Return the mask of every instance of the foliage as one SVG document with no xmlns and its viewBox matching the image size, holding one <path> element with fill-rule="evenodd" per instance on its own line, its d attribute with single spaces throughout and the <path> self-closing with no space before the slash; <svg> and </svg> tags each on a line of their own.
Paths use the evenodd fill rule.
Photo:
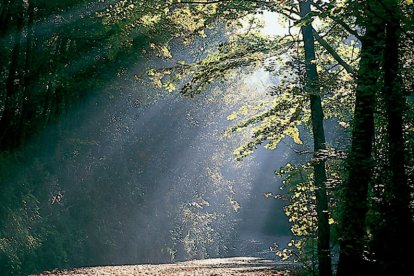
<svg viewBox="0 0 414 276">
<path fill-rule="evenodd" d="M 313 179 L 313 171 L 312 162 L 328 161 L 327 165 L 329 177 L 327 181 L 330 213 L 329 214 L 329 225 L 334 226 L 331 235 L 335 238 L 337 234 L 337 227 L 341 210 L 339 209 L 338 200 L 340 192 L 340 187 L 344 176 L 338 175 L 343 165 L 344 154 L 331 149 L 324 153 L 320 153 L 318 157 L 307 163 L 296 165 L 288 163 L 277 171 L 275 171 L 275 175 L 283 179 L 280 189 L 284 191 L 277 194 L 268 193 L 264 196 L 284 201 L 288 203 L 284 209 L 286 215 L 291 223 L 291 231 L 295 238 L 288 243 L 286 248 L 279 249 L 279 245 L 275 243 L 276 254 L 283 260 L 291 260 L 296 263 L 301 263 L 308 270 L 315 274 L 316 270 L 317 257 L 316 246 L 317 240 L 316 235 L 317 227 L 315 186 Z M 336 239 L 333 239 L 332 246 L 336 246 Z"/>
<path fill-rule="evenodd" d="M 124 235 L 122 223 L 112 228 L 110 219 L 95 217 L 98 207 L 89 202 L 104 202 L 105 195 L 83 186 L 84 180 L 77 179 L 72 193 L 65 194 L 62 180 L 53 176 L 53 169 L 39 161 L 27 162 L 26 157 L 48 155 L 38 151 L 41 147 L 27 141 L 54 125 L 54 129 L 45 140 L 54 150 L 47 152 L 72 166 L 81 161 L 79 154 L 95 156 L 101 147 L 94 139 L 84 139 L 65 133 L 64 129 L 77 129 L 63 119 L 68 112 L 78 107 L 114 78 L 123 78 L 131 65 L 145 55 L 157 56 L 167 61 L 168 66 L 150 69 L 147 74 L 156 86 L 171 92 L 177 90 L 187 97 L 195 97 L 217 82 L 229 80 L 236 74 L 261 68 L 278 78 L 277 84 L 268 88 L 270 99 L 241 106 L 227 118 L 233 123 L 226 134 L 236 140 L 234 133 L 246 134 L 251 138 L 234 151 L 237 160 L 242 160 L 263 144 L 269 149 L 275 149 L 285 137 L 291 137 L 296 144 L 303 144 L 299 129 L 311 127 L 310 95 L 321 96 L 325 119 L 334 119 L 343 128 L 354 128 L 359 118 L 354 118 L 355 92 L 364 85 L 365 69 L 361 63 L 361 41 L 365 41 L 370 24 L 389 26 L 390 13 L 386 8 L 392 1 L 314 1 L 311 14 L 303 18 L 299 14 L 297 1 L 215 1 L 147 0 L 96 1 L 76 0 L 55 1 L 29 0 L 10 1 L 4 0 L 1 7 L 0 56 L 3 62 L 0 68 L 0 149 L 1 203 L 0 210 L 0 266 L 8 273 L 22 273 L 57 266 L 79 265 L 98 260 L 90 257 L 94 251 L 104 252 L 117 246 L 113 241 Z M 328 146 L 328 150 L 318 152 L 303 164 L 288 164 L 277 173 L 284 178 L 283 186 L 287 193 L 277 197 L 288 201 L 285 211 L 292 224 L 292 233 L 297 237 L 277 254 L 283 259 L 291 257 L 307 264 L 314 259 L 316 223 L 315 190 L 311 168 L 317 162 L 326 161 L 329 177 L 327 182 L 330 201 L 330 223 L 335 225 L 347 210 L 336 203 L 347 196 L 338 186 L 346 187 L 349 168 L 335 158 L 345 158 L 343 151 Z M 386 111 L 388 98 L 380 88 L 386 84 L 382 73 L 387 70 L 382 56 L 376 63 L 381 72 L 371 72 L 375 79 L 375 128 L 372 182 L 368 183 L 368 225 L 362 239 L 369 246 L 370 254 L 382 251 L 376 247 L 382 230 L 390 219 L 385 211 L 394 201 L 391 153 L 392 142 L 387 133 L 390 115 Z M 230 197 L 226 202 L 226 215 L 213 210 L 207 194 L 193 196 L 194 201 L 183 203 L 177 211 L 170 211 L 167 216 L 178 217 L 179 225 L 165 225 L 175 241 L 161 237 L 154 248 L 162 248 L 162 255 L 177 258 L 210 256 L 205 247 L 215 248 L 215 252 L 228 252 L 227 246 L 215 243 L 220 237 L 219 230 L 226 216 L 241 207 Z M 403 130 L 403 151 L 406 156 L 406 166 L 402 169 L 407 175 L 410 188 L 413 182 L 413 95 L 409 94 L 413 86 L 413 2 L 397 1 L 400 37 L 398 78 L 404 91 Z M 123 193 L 110 182 L 102 160 L 92 157 L 90 166 L 100 168 L 101 174 L 96 183 L 118 192 L 100 208 L 110 214 L 133 204 L 140 207 L 145 193 L 144 188 L 128 184 L 124 189 L 134 195 L 124 202 Z M 318 91 L 308 91 L 302 40 L 297 30 L 313 21 L 317 58 L 314 62 L 319 74 Z M 272 38 L 260 34 L 254 27 L 256 23 L 254 16 L 265 11 L 279 12 L 289 23 L 289 34 Z M 179 43 L 195 45 L 223 26 L 225 36 L 214 40 L 217 46 L 200 47 L 199 55 L 191 60 L 174 60 L 170 49 Z M 77 229 L 77 221 L 91 221 L 103 227 L 96 236 L 88 236 L 88 229 Z M 83 215 L 80 207 L 66 206 L 59 201 L 68 196 L 74 204 L 93 206 Z M 378 33 L 374 44 L 384 51 L 382 36 Z M 241 20 L 250 20 L 251 27 L 243 33 Z M 223 181 L 215 170 L 209 177 Z M 231 233 L 221 233 L 227 241 L 232 238 Z M 68 169 L 67 174 L 76 179 L 76 172 Z M 61 137 L 72 137 L 60 143 Z M 109 261 L 109 255 L 98 261 Z M 65 243 L 72 243 L 71 248 L 65 248 Z M 333 245 L 338 236 L 334 231 Z M 23 173 L 15 168 L 26 168 Z"/>
</svg>

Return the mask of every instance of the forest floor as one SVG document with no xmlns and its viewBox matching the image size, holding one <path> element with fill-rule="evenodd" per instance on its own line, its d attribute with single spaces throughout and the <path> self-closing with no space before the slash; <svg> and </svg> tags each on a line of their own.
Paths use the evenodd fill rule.
<svg viewBox="0 0 414 276">
<path fill-rule="evenodd" d="M 271 260 L 249 257 L 236 257 L 230 258 L 197 260 L 168 264 L 160 264 L 156 265 L 152 264 L 138 265 L 108 266 L 80 268 L 65 270 L 58 270 L 43 272 L 40 276 L 47 275 L 120 275 L 175 275 L 179 276 L 190 275 L 205 275 L 214 276 L 222 275 L 226 276 L 233 275 L 248 275 L 267 276 L 271 275 L 284 276 L 296 275 L 289 266 L 278 264 Z"/>
</svg>

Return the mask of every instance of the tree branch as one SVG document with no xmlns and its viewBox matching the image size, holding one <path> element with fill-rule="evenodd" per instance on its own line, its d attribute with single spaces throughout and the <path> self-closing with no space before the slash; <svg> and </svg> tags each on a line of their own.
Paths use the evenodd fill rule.
<svg viewBox="0 0 414 276">
<path fill-rule="evenodd" d="M 356 75 L 355 71 L 347 62 L 342 59 L 332 46 L 327 43 L 323 38 L 319 36 L 318 32 L 314 29 L 313 30 L 313 34 L 318 43 L 338 62 L 348 73 L 354 76 Z"/>
<path fill-rule="evenodd" d="M 329 18 L 340 25 L 349 33 L 354 36 L 358 39 L 361 40 L 361 37 L 356 30 L 353 29 L 346 23 L 341 19 L 335 16 L 329 15 L 328 16 Z M 312 4 L 315 8 L 321 12 L 326 12 L 326 10 L 324 10 L 324 8 L 317 3 L 313 2 Z"/>
</svg>

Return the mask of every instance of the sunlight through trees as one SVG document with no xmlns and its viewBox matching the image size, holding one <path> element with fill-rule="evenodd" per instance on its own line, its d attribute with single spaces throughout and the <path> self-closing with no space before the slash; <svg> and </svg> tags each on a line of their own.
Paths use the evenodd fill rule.
<svg viewBox="0 0 414 276">
<path fill-rule="evenodd" d="M 233 256 L 274 258 L 285 264 L 297 264 L 298 272 L 307 275 L 401 275 L 410 270 L 413 223 L 414 132 L 413 91 L 414 5 L 412 0 L 351 1 L 347 0 L 98 0 L 0 0 L 0 208 L 0 275 L 38 273 L 46 269 L 133 263 L 154 263 Z"/>
</svg>

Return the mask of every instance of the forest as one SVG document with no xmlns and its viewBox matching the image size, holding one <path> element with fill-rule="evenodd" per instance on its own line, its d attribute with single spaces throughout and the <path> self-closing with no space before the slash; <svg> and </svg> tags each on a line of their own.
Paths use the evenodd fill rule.
<svg viewBox="0 0 414 276">
<path fill-rule="evenodd" d="M 367 275 L 409 275 L 413 274 L 414 219 L 414 0 L 0 0 L 0 275 L 23 275 L 83 267 L 175 263 L 183 261 L 235 257 L 252 257 L 274 261 L 278 268 L 287 265 L 294 267 L 290 275 L 348 276 Z"/>
</svg>

